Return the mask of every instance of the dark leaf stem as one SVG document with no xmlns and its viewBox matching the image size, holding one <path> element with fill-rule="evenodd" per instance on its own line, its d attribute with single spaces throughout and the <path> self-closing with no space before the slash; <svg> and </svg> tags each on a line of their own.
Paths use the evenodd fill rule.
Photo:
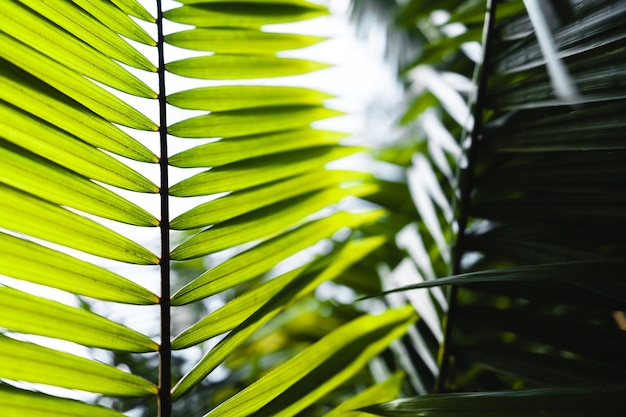
<svg viewBox="0 0 626 417">
<path fill-rule="evenodd" d="M 461 172 L 461 187 L 459 200 L 458 231 L 454 252 L 452 268 L 452 275 L 457 275 L 461 273 L 461 263 L 465 248 L 465 233 L 468 221 L 471 192 L 474 187 L 475 167 L 477 157 L 479 137 L 483 127 L 483 112 L 489 71 L 487 67 L 490 58 L 491 48 L 491 42 L 493 37 L 496 14 L 498 0 L 487 0 L 487 7 L 483 33 L 483 59 L 475 78 L 477 82 L 477 89 L 473 112 L 474 125 L 471 135 L 471 140 L 467 154 L 467 165 Z M 440 362 L 440 371 L 435 388 L 435 393 L 444 391 L 449 365 L 449 357 L 451 349 L 451 337 L 456 311 L 456 302 L 458 290 L 458 286 L 454 286 L 450 289 L 449 298 L 449 310 L 444 324 L 445 328 L 444 341 L 441 347 L 439 358 Z"/>
<path fill-rule="evenodd" d="M 159 368 L 159 394 L 158 399 L 159 417 L 171 417 L 172 403 L 170 388 L 171 384 L 171 352 L 170 317 L 170 276 L 169 203 L 167 128 L 166 105 L 165 72 L 163 21 L 163 13 L 161 1 L 157 0 L 157 19 L 158 37 L 157 41 L 158 53 L 159 99 L 160 173 L 160 193 L 161 215 L 160 231 L 161 237 L 161 256 L 160 260 L 161 282 L 160 312 L 161 318 L 161 342 L 159 350 L 160 363 Z"/>
</svg>

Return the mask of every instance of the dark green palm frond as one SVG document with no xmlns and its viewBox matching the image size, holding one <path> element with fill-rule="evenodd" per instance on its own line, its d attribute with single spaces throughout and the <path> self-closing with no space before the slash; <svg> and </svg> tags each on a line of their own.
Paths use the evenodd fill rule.
<svg viewBox="0 0 626 417">
<path fill-rule="evenodd" d="M 425 119 L 428 146 L 414 146 L 413 171 L 430 161 L 446 200 L 457 204 L 451 229 L 459 234 L 443 241 L 457 246 L 447 271 L 433 268 L 441 279 L 402 286 L 399 291 L 452 285 L 438 389 L 460 394 L 429 395 L 363 409 L 378 415 L 503 415 L 535 415 L 541 411 L 555 415 L 582 415 L 591 411 L 616 416 L 622 385 L 624 378 L 624 364 L 620 354 L 626 341 L 618 321 L 626 301 L 621 275 L 625 250 L 623 239 L 623 133 L 624 96 L 623 1 L 542 2 L 540 19 L 548 20 L 549 34 L 537 30 L 537 15 L 525 11 L 532 1 L 493 1 L 488 9 L 483 1 L 447 2 L 408 2 L 401 14 L 403 21 L 424 29 L 436 8 L 447 9 L 447 21 L 437 27 L 408 73 L 420 88 L 404 119 L 406 123 Z M 450 73 L 472 78 L 478 95 L 468 97 L 477 117 L 472 127 L 455 115 L 454 88 L 444 89 L 444 80 L 460 79 Z M 462 158 L 438 158 L 462 174 L 451 183 L 444 164 L 435 162 L 443 138 L 474 138 Z M 411 256 L 417 266 L 427 253 L 433 266 L 442 264 L 433 224 L 425 224 L 413 229 L 421 233 L 420 254 Z M 494 27 L 486 25 L 482 46 L 487 58 L 474 75 L 467 42 L 480 40 L 487 11 Z M 429 207 L 443 208 L 426 184 L 418 194 L 422 201 L 415 201 L 422 223 Z M 446 24 L 461 23 L 467 30 L 446 37 Z M 573 87 L 568 95 L 558 91 L 561 76 Z M 436 210 L 439 227 L 445 230 L 452 223 Z M 565 67 L 565 72 L 554 71 L 552 60 Z M 557 53 L 547 57 L 546 40 Z M 438 117 L 436 124 L 428 120 L 431 113 Z M 508 389 L 524 389 L 518 392 L 500 391 Z"/>
</svg>

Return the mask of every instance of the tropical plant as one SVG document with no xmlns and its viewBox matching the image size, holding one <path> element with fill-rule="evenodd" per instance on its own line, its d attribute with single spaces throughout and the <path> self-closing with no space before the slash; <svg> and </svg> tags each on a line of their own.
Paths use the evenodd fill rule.
<svg viewBox="0 0 626 417">
<path fill-rule="evenodd" d="M 338 114 L 322 106 L 328 95 L 307 89 L 209 82 L 178 92 L 166 92 L 166 78 L 175 74 L 195 79 L 226 80 L 288 75 L 321 68 L 319 63 L 277 57 L 275 52 L 309 45 L 321 39 L 262 31 L 259 27 L 326 14 L 324 7 L 301 0 L 230 1 L 184 0 L 183 6 L 152 17 L 133 0 L 14 0 L 0 3 L 0 110 L 2 207 L 0 273 L 12 278 L 1 289 L 0 410 L 7 416 L 119 416 L 124 412 L 146 415 L 366 415 L 622 415 L 620 400 L 626 389 L 623 321 L 624 209 L 624 1 L 451 0 L 366 1 L 393 18 L 388 34 L 410 46 L 388 50 L 414 53 L 399 60 L 410 101 L 402 120 L 408 137 L 375 153 L 378 159 L 405 170 L 405 181 L 383 180 L 365 173 L 323 168 L 327 163 L 362 150 L 342 144 L 343 134 L 310 128 L 312 122 Z M 124 303 L 137 305 L 131 311 L 159 317 L 160 334 L 142 333 L 88 311 Z M 330 281 L 371 299 L 344 305 L 310 296 L 320 283 Z M 71 400 L 23 382 L 94 392 L 104 398 Z M 168 62 L 164 44 L 201 51 L 201 56 Z M 79 296 L 83 304 L 75 307 L 51 301 L 51 287 Z M 128 66 L 156 72 L 158 94 L 128 70 Z M 69 353 L 52 338 L 97 348 L 84 358 Z M 173 106 L 204 112 L 168 125 Z M 167 19 L 196 27 L 163 36 L 163 24 Z M 139 193 L 158 194 L 160 216 L 155 216 Z M 157 28 L 156 42 L 127 15 L 141 18 Z M 181 197 L 194 201 L 171 217 L 167 208 Z M 362 199 L 357 211 L 339 203 L 349 195 Z M 148 52 L 116 35 L 155 46 L 159 54 Z M 138 109 L 157 108 L 160 128 Z M 158 187 L 146 177 L 149 166 L 158 166 Z M 175 168 L 192 172 L 170 187 Z M 159 245 L 141 235 L 152 227 Z M 147 108 L 128 95 L 151 98 Z M 24 280 L 44 287 L 24 287 Z"/>
<path fill-rule="evenodd" d="M 292 415 L 314 405 L 325 412 L 347 399 L 339 410 L 394 398 L 401 382 L 400 375 L 381 385 L 360 371 L 416 320 L 410 306 L 372 316 L 352 307 L 344 307 L 341 319 L 326 318 L 320 308 L 310 308 L 311 294 L 320 283 L 333 279 L 383 244 L 389 234 L 358 233 L 363 227 L 381 222 L 386 212 L 380 208 L 350 209 L 338 204 L 345 198 L 375 194 L 381 186 L 371 174 L 324 168 L 328 163 L 365 149 L 341 144 L 344 133 L 311 128 L 311 123 L 340 114 L 322 105 L 329 95 L 309 89 L 238 81 L 300 74 L 326 67 L 303 59 L 278 57 L 277 52 L 316 44 L 322 38 L 260 30 L 264 26 L 327 15 L 326 7 L 305 0 L 181 1 L 182 6 L 164 11 L 159 0 L 155 2 L 156 18 L 135 0 L 12 0 L 0 2 L 0 148 L 1 158 L 0 273 L 8 278 L 0 288 L 0 408 L 3 416 L 120 416 L 124 412 L 147 415 Z M 95 313 L 124 304 L 134 305 L 130 314 L 159 322 L 159 332 L 114 321 Z M 197 80 L 193 88 L 168 92 L 169 80 L 175 75 Z M 228 358 L 229 370 L 212 385 L 202 382 Z M 180 59 L 169 58 L 173 47 L 197 51 L 196 56 Z M 105 397 L 76 398 L 67 390 L 48 390 L 46 386 L 94 393 Z M 191 25 L 185 30 L 165 34 L 165 21 Z M 54 289 L 80 297 L 77 302 L 58 302 Z M 330 392 L 345 393 L 329 402 L 321 401 Z M 153 214 L 151 194 L 159 201 Z M 77 344 L 92 349 L 76 353 Z M 172 113 L 183 120 L 169 123 Z M 195 111 L 182 114 L 173 107 Z M 366 395 L 353 394 L 367 386 Z M 208 315 L 196 316 L 209 306 Z M 145 115 L 156 114 L 158 123 Z"/>
</svg>

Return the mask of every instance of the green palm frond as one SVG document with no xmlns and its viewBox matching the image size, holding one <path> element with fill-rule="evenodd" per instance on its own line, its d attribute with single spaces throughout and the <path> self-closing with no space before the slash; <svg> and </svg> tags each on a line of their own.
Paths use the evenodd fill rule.
<svg viewBox="0 0 626 417">
<path fill-rule="evenodd" d="M 182 5 L 162 13 L 159 1 L 155 17 L 135 0 L 94 1 L 12 0 L 0 4 L 0 147 L 1 169 L 0 274 L 12 278 L 0 285 L 0 379 L 0 405 L 3 415 L 64 416 L 73 415 L 118 416 L 134 407 L 150 413 L 158 397 L 158 415 L 167 416 L 174 412 L 216 415 L 292 415 L 316 403 L 359 373 L 415 320 L 414 310 L 406 306 L 375 317 L 356 310 L 340 327 L 288 353 L 283 363 L 264 375 L 254 374 L 248 387 L 219 406 L 225 398 L 189 404 L 210 373 L 264 336 L 283 329 L 276 322 L 297 311 L 321 283 L 337 278 L 386 242 L 387 235 L 365 236 L 356 232 L 383 221 L 387 211 L 377 208 L 348 213 L 337 206 L 346 197 L 364 197 L 380 191 L 380 184 L 368 174 L 324 168 L 327 164 L 365 149 L 342 144 L 344 133 L 312 128 L 312 123 L 342 114 L 324 106 L 330 95 L 310 89 L 249 83 L 254 79 L 296 75 L 325 68 L 327 64 L 278 56 L 277 52 L 313 45 L 323 37 L 267 32 L 265 25 L 298 21 L 329 14 L 324 6 L 303 0 L 181 1 Z M 160 309 L 161 335 L 136 330 L 91 311 L 49 299 L 24 282 L 32 283 L 101 302 L 113 309 L 115 302 Z M 174 335 L 171 321 L 189 304 L 203 311 L 204 301 L 218 293 L 225 304 Z M 98 401 L 106 407 L 38 392 L 20 383 L 85 391 L 108 397 Z M 128 370 L 69 352 L 56 339 L 111 353 L 114 364 L 132 364 Z M 224 338 L 178 376 L 183 349 L 203 350 L 204 341 L 225 334 Z M 166 78 L 175 75 L 198 80 L 197 87 L 168 95 Z M 284 261 L 322 242 L 331 242 L 329 251 L 303 263 Z M 163 44 L 200 52 L 193 57 L 171 60 L 164 54 Z M 197 111 L 175 123 L 166 122 L 169 107 Z M 165 19 L 194 27 L 164 36 L 162 27 Z M 186 208 L 170 220 L 169 205 L 189 197 L 204 198 L 181 204 Z M 190 173 L 174 184 L 168 172 L 177 167 Z M 155 216 L 146 195 L 160 198 L 160 216 Z M 198 272 L 186 282 L 172 282 L 185 269 Z M 145 286 L 149 280 L 160 280 L 160 296 Z M 159 170 L 160 184 L 152 183 L 146 172 Z M 148 107 L 159 112 L 159 122 L 143 114 Z M 161 246 L 144 243 L 158 232 Z M 232 252 L 225 260 L 215 263 L 215 254 Z M 219 84 L 220 80 L 247 80 L 242 84 Z M 266 274 L 279 265 L 284 269 L 276 276 Z M 159 80 L 157 92 L 145 80 Z M 151 367 L 155 351 L 161 364 Z M 168 154 L 168 144 L 182 150 Z M 137 266 L 127 273 L 123 263 Z"/>
</svg>

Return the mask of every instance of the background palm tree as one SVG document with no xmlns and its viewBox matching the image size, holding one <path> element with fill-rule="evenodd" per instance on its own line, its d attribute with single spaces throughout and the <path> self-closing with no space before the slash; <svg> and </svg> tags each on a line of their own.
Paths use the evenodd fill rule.
<svg viewBox="0 0 626 417">
<path fill-rule="evenodd" d="M 443 303 L 437 292 L 419 296 L 407 291 L 396 296 L 410 299 L 426 325 L 418 325 L 411 339 L 405 339 L 401 351 L 420 352 L 410 362 L 412 392 L 426 395 L 365 409 L 379 415 L 535 415 L 540 412 L 550 415 L 620 414 L 619 397 L 624 393 L 625 374 L 620 353 L 624 350 L 622 279 L 624 244 L 620 232 L 623 222 L 623 90 L 623 15 L 626 3 L 618 1 L 550 2 L 518 1 L 457 1 L 443 2 L 414 1 L 404 4 L 356 1 L 355 19 L 382 5 L 393 19 L 388 38 L 422 44 L 418 54 L 411 56 L 411 48 L 387 48 L 403 52 L 400 76 L 406 81 L 409 104 L 403 119 L 418 134 L 381 153 L 381 159 L 407 167 L 407 180 L 419 218 L 401 232 L 397 241 L 409 252 L 391 274 L 402 290 L 453 285 Z"/>
<path fill-rule="evenodd" d="M 319 64 L 275 57 L 276 51 L 309 45 L 319 40 L 308 36 L 267 34 L 259 26 L 323 15 L 326 9 L 300 0 L 223 2 L 185 0 L 183 6 L 165 13 L 165 18 L 198 26 L 163 38 L 172 45 L 216 54 L 164 64 L 160 28 L 155 41 L 127 15 L 163 24 L 160 10 L 155 19 L 134 1 L 93 2 L 27 1 L 1 3 L 1 47 L 2 223 L 0 270 L 17 288 L 21 279 L 86 297 L 81 310 L 6 286 L 1 287 L 0 324 L 6 330 L 0 340 L 0 407 L 8 415 L 118 415 L 122 412 L 173 415 L 337 415 L 367 406 L 367 412 L 382 415 L 535 415 L 540 411 L 554 415 L 616 414 L 624 388 L 624 334 L 618 326 L 625 301 L 620 273 L 623 265 L 623 65 L 623 1 L 552 2 L 537 10 L 535 1 L 411 1 L 400 7 L 391 2 L 381 3 L 393 21 L 392 37 L 404 39 L 401 71 L 410 101 L 402 122 L 411 127 L 402 142 L 374 151 L 378 159 L 405 169 L 406 181 L 386 181 L 365 173 L 321 169 L 327 163 L 363 149 L 341 145 L 342 134 L 311 129 L 309 123 L 338 114 L 322 106 L 328 95 L 305 89 L 252 86 L 215 86 L 166 95 L 164 71 L 193 78 L 226 79 L 289 75 L 319 68 Z M 95 299 L 141 305 L 136 312 L 157 304 L 162 334 L 143 334 L 87 311 Z M 96 405 L 40 393 L 16 380 L 105 394 Z M 159 101 L 160 127 L 100 85 Z M 346 304 L 314 297 L 313 289 L 328 280 L 370 299 Z M 96 348 L 89 360 L 65 353 L 25 334 L 65 340 Z M 167 146 L 187 142 L 186 149 L 168 157 L 157 157 L 136 130 L 159 130 L 160 155 L 168 155 Z M 159 194 L 160 217 L 142 208 L 123 190 Z M 170 105 L 205 112 L 167 127 L 165 97 Z M 114 61 L 158 73 L 158 93 Z M 168 203 L 176 198 L 206 196 L 177 216 L 169 216 Z M 159 48 L 159 59 L 152 62 L 116 34 Z M 159 227 L 158 245 L 138 245 L 138 227 Z M 169 186 L 171 167 L 208 169 Z M 159 166 L 160 186 L 145 177 L 131 160 Z M 369 204 L 347 212 L 339 201 L 352 195 Z M 300 251 L 315 247 L 319 250 L 295 263 L 284 262 Z M 116 262 L 145 265 L 119 276 Z M 150 274 L 159 275 L 159 289 L 146 289 Z M 93 360 L 104 351 L 108 360 L 129 372 Z M 108 270 L 100 267 L 102 257 L 116 260 Z M 195 351 L 198 361 L 172 352 Z M 372 407 L 399 395 L 408 398 Z"/>
</svg>

